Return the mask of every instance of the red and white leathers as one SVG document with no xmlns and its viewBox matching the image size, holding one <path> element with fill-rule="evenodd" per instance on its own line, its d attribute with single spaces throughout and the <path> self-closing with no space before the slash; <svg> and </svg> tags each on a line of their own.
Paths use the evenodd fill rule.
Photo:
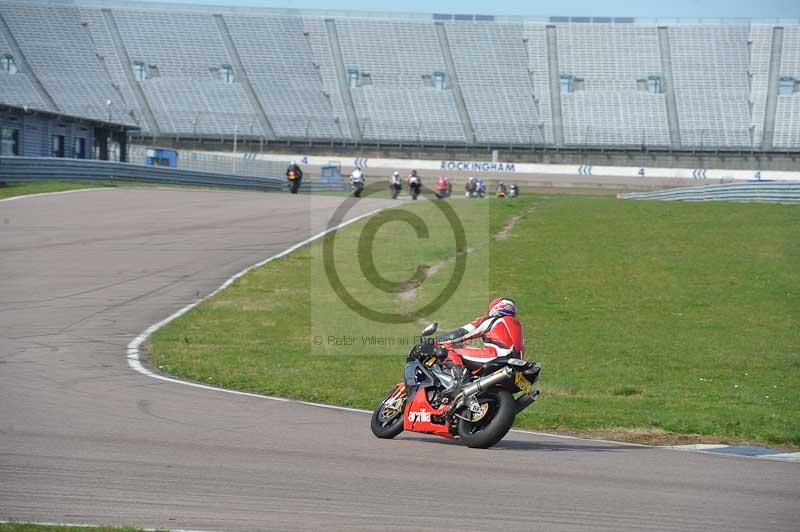
<svg viewBox="0 0 800 532">
<path fill-rule="evenodd" d="M 455 365 L 465 365 L 465 361 L 475 363 L 484 363 L 501 356 L 509 356 L 513 354 L 520 358 L 524 357 L 525 350 L 523 329 L 518 319 L 513 315 L 502 315 L 498 316 L 482 316 L 451 333 L 445 335 L 437 339 L 436 343 L 447 348 L 448 352 L 447 360 L 451 360 Z M 484 347 L 480 348 L 467 347 L 455 348 L 455 345 L 477 338 L 483 338 Z"/>
</svg>

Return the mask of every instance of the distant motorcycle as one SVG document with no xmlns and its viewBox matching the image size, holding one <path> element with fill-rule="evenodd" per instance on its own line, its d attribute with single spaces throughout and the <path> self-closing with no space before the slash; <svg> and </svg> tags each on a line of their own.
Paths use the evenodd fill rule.
<svg viewBox="0 0 800 532">
<path fill-rule="evenodd" d="M 500 441 L 510 430 L 517 414 L 529 406 L 537 399 L 539 392 L 532 387 L 538 379 L 541 368 L 540 364 L 513 357 L 500 357 L 485 363 L 471 362 L 464 358 L 465 366 L 449 366 L 441 362 L 448 356 L 446 350 L 435 346 L 424 338 L 436 332 L 437 324 L 432 323 L 422 331 L 419 343 L 412 348 L 407 358 L 403 381 L 395 386 L 374 410 L 371 421 L 372 432 L 379 438 L 393 438 L 404 430 L 437 435 L 451 439 L 458 439 L 468 447 L 488 448 Z"/>
<path fill-rule="evenodd" d="M 390 186 L 389 184 L 391 198 L 396 200 L 402 188 L 402 184 L 398 172 L 395 172 L 393 176 L 390 181 Z"/>
<path fill-rule="evenodd" d="M 419 178 L 413 178 L 409 180 L 409 187 L 412 200 L 416 200 L 420 194 L 421 190 L 421 182 Z"/>
<path fill-rule="evenodd" d="M 360 198 L 365 186 L 365 181 L 366 179 L 360 167 L 357 167 L 351 175 L 350 179 L 351 185 L 351 189 L 353 192 L 353 197 Z"/>
<path fill-rule="evenodd" d="M 443 185 L 437 184 L 437 186 L 435 194 L 438 199 L 444 199 L 450 196 L 452 191 L 452 186 L 448 182 Z"/>
<path fill-rule="evenodd" d="M 507 193 L 507 189 L 505 185 L 501 182 L 497 187 L 496 192 L 496 197 L 499 198 L 503 198 L 505 197 Z"/>
<path fill-rule="evenodd" d="M 299 190 L 302 178 L 302 176 L 298 174 L 294 169 L 290 169 L 287 174 L 287 178 L 289 187 L 292 194 L 297 194 Z"/>
<path fill-rule="evenodd" d="M 465 186 L 465 197 L 470 198 L 476 197 L 478 194 L 478 186 L 477 182 L 470 178 L 467 182 Z"/>
</svg>

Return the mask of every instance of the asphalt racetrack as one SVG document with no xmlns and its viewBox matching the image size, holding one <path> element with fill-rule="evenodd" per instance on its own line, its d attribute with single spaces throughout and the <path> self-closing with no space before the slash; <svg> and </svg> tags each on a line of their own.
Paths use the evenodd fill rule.
<svg viewBox="0 0 800 532">
<path fill-rule="evenodd" d="M 492 450 L 472 450 L 441 439 L 405 434 L 391 442 L 371 436 L 368 414 L 224 393 L 157 380 L 133 371 L 126 362 L 126 345 L 146 328 L 220 286 L 231 275 L 321 231 L 341 197 L 310 199 L 282 194 L 143 189 L 107 189 L 0 202 L 0 520 L 40 521 L 209 530 L 297 530 L 710 531 L 797 531 L 800 523 L 800 468 L 797 464 L 514 433 Z M 380 207 L 381 201 L 363 200 L 352 216 Z"/>
</svg>

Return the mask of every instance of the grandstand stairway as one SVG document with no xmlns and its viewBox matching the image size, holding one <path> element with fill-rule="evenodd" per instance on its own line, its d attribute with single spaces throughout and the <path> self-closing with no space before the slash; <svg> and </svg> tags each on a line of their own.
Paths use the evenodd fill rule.
<svg viewBox="0 0 800 532">
<path fill-rule="evenodd" d="M 121 64 L 125 73 L 126 79 L 133 92 L 135 98 L 147 124 L 147 129 L 150 134 L 154 136 L 161 136 L 161 130 L 147 99 L 144 94 L 140 84 L 135 80 L 132 69 L 130 68 L 131 62 L 128 53 L 121 36 L 113 14 L 110 9 L 101 9 L 103 19 L 111 36 L 115 51 Z"/>
<path fill-rule="evenodd" d="M 681 149 L 682 146 L 680 134 L 680 128 L 675 93 L 673 85 L 674 81 L 671 58 L 669 35 L 667 27 L 658 27 L 658 39 L 661 63 L 662 75 L 665 87 L 664 91 L 667 110 L 667 117 L 670 137 L 670 141 L 672 149 Z"/>
<path fill-rule="evenodd" d="M 335 21 L 332 19 L 325 19 L 325 26 L 330 48 L 333 54 L 339 89 L 345 106 L 345 110 L 352 138 L 357 142 L 362 140 L 362 133 L 353 101 L 345 69 L 343 57 L 339 40 Z"/>
<path fill-rule="evenodd" d="M 266 114 L 262 105 L 251 84 L 245 68 L 228 29 L 226 22 L 221 14 L 214 14 L 213 17 L 222 39 L 229 57 L 233 63 L 234 70 L 237 74 L 237 80 L 241 83 L 245 93 L 252 107 L 256 112 L 257 117 L 268 139 L 273 140 L 277 138 L 276 134 L 269 119 Z"/>
<path fill-rule="evenodd" d="M 475 143 L 476 137 L 458 80 L 458 76 L 443 22 L 437 22 L 435 25 L 437 35 L 443 56 L 447 67 L 448 85 L 453 94 L 458 114 L 464 130 L 464 136 L 470 144 Z"/>
<path fill-rule="evenodd" d="M 769 71 L 768 92 L 764 122 L 762 148 L 770 150 L 774 148 L 774 135 L 778 93 L 778 84 L 780 73 L 783 39 L 783 27 L 773 27 L 771 53 Z"/>
<path fill-rule="evenodd" d="M 547 59 L 549 67 L 550 83 L 550 92 L 552 116 L 552 122 L 555 147 L 564 147 L 564 130 L 561 100 L 560 75 L 556 26 L 548 25 L 546 29 L 547 43 Z"/>
</svg>

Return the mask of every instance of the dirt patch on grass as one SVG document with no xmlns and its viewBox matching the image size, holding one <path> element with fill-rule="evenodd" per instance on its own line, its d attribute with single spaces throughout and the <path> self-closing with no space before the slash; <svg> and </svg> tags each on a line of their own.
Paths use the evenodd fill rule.
<svg viewBox="0 0 800 532">
<path fill-rule="evenodd" d="M 655 428 L 618 428 L 581 430 L 560 428 L 562 429 L 545 430 L 544 432 L 594 439 L 659 446 L 698 444 L 754 445 L 764 446 L 787 452 L 795 452 L 800 451 L 800 446 L 789 444 L 774 444 L 727 436 L 720 436 L 696 434 L 678 434 Z"/>
<path fill-rule="evenodd" d="M 523 218 L 530 213 L 535 209 L 535 205 L 530 205 L 524 212 L 513 216 L 505 223 L 503 225 L 498 232 L 494 235 L 494 239 L 498 241 L 506 240 L 517 223 Z"/>
</svg>

